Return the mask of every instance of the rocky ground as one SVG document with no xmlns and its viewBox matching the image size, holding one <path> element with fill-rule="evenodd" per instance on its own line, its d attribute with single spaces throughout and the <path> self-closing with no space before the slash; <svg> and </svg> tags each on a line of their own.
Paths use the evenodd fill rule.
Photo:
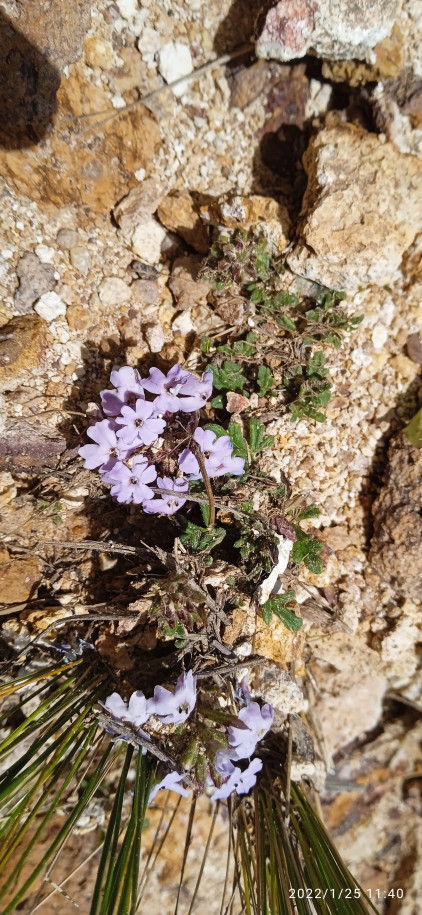
<svg viewBox="0 0 422 915">
<path fill-rule="evenodd" d="M 91 414 L 113 366 L 199 365 L 198 343 L 205 334 L 225 332 L 234 315 L 214 311 L 197 270 L 210 245 L 210 224 L 257 226 L 275 252 L 285 252 L 290 269 L 302 278 L 347 292 L 347 313 L 365 315 L 360 327 L 327 356 L 335 385 L 324 425 L 305 418 L 292 425 L 288 413 L 271 417 L 267 429 L 276 439 L 262 466 L 321 507 L 317 525 L 331 553 L 322 576 L 305 573 L 302 583 L 330 599 L 334 617 L 308 613 L 300 641 L 284 637 L 282 624 L 264 635 L 258 626 L 249 633 L 255 650 L 286 667 L 293 657 L 328 786 L 321 796 L 323 817 L 345 859 L 364 887 L 380 892 L 380 912 L 413 915 L 421 911 L 421 666 L 420 597 L 422 592 L 421 453 L 401 432 L 420 405 L 422 350 L 422 5 L 420 0 L 379 0 L 364 14 L 365 3 L 283 1 L 258 26 L 257 59 L 251 39 L 261 0 L 142 0 L 67 0 L 61 11 L 42 1 L 0 0 L 2 54 L 0 95 L 5 112 L 0 135 L 2 226 L 0 254 L 0 467 L 2 619 L 3 645 L 22 645 L 57 618 L 85 612 L 88 606 L 104 599 L 124 603 L 128 566 L 105 552 L 77 551 L 68 545 L 86 539 L 135 544 L 139 535 L 139 514 L 113 504 L 76 455 Z M 170 911 L 178 859 L 170 850 L 148 898 L 148 911 Z M 210 913 L 225 827 L 219 824 L 204 903 Z M 72 881 L 75 893 L 89 898 L 90 876 L 82 869 Z M 41 911 L 73 912 L 72 903 L 55 895 Z M 403 887 L 405 898 L 382 901 L 384 892 Z M 63 875 L 76 859 L 62 857 Z M 93 850 L 92 832 L 87 832 L 86 855 Z M 204 830 L 210 810 L 202 801 Z"/>
</svg>

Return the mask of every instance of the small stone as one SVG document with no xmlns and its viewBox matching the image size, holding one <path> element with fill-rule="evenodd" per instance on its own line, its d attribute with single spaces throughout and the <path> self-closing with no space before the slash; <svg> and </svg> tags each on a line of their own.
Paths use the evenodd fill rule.
<svg viewBox="0 0 422 915">
<path fill-rule="evenodd" d="M 378 322 L 373 328 L 372 337 L 372 342 L 375 352 L 378 353 L 382 350 L 386 343 L 388 338 L 388 331 L 386 326 Z"/>
<path fill-rule="evenodd" d="M 22 377 L 27 371 L 39 366 L 45 348 L 47 324 L 37 315 L 32 314 L 14 317 L 0 329 L 0 391 L 12 391 L 20 384 Z"/>
<path fill-rule="evenodd" d="M 4 471 L 0 473 L 0 508 L 2 508 L 11 502 L 17 496 L 17 487 L 11 472 Z M 7 560 L 11 557 L 0 555 L 0 563 Z"/>
<path fill-rule="evenodd" d="M 39 299 L 34 308 L 39 316 L 49 323 L 61 316 L 66 316 L 66 305 L 57 293 L 53 292 L 45 292 Z"/>
<path fill-rule="evenodd" d="M 154 219 L 150 219 L 147 223 L 137 226 L 132 235 L 131 242 L 133 251 L 144 261 L 148 264 L 153 265 L 160 263 L 162 252 L 162 247 L 167 236 L 166 230 Z"/>
<path fill-rule="evenodd" d="M 113 216 L 123 232 L 128 233 L 132 232 L 137 226 L 149 223 L 159 204 L 164 192 L 162 185 L 156 178 L 150 178 L 145 180 L 140 184 L 133 188 L 117 205 L 113 211 Z"/>
<path fill-rule="evenodd" d="M 259 96 L 266 86 L 269 75 L 269 64 L 261 60 L 248 67 L 243 67 L 234 74 L 231 81 L 231 91 L 230 106 L 242 109 L 246 107 Z"/>
<path fill-rule="evenodd" d="M 199 279 L 199 274 L 203 259 L 196 255 L 190 255 L 192 256 L 177 258 L 174 262 L 170 279 L 168 285 L 175 299 L 179 309 L 189 309 L 200 304 L 205 304 L 212 285 L 203 279 Z"/>
<path fill-rule="evenodd" d="M 208 253 L 210 243 L 208 230 L 201 220 L 199 210 L 188 191 L 180 190 L 167 195 L 161 202 L 157 210 L 158 219 L 165 227 L 183 238 L 186 243 L 202 254 Z"/>
<path fill-rule="evenodd" d="M 24 602 L 34 595 L 41 580 L 41 576 L 38 561 L 33 558 L 23 559 L 12 559 L 8 562 L 0 563 L 0 586 L 1 600 L 8 605 Z"/>
<path fill-rule="evenodd" d="M 108 41 L 94 35 L 90 35 L 85 39 L 84 46 L 84 55 L 86 63 L 93 68 L 98 67 L 105 70 L 110 69 L 115 65 L 114 56 L 112 44 Z"/>
<path fill-rule="evenodd" d="M 68 306 L 67 310 L 66 319 L 70 329 L 77 331 L 81 331 L 85 330 L 93 324 L 93 314 L 90 308 L 86 307 L 77 302 Z"/>
<path fill-rule="evenodd" d="M 63 228 L 58 231 L 56 238 L 57 242 L 59 246 L 62 250 L 68 250 L 75 246 L 77 246 L 79 241 L 79 237 L 77 232 L 69 228 Z"/>
<path fill-rule="evenodd" d="M 240 413 L 251 406 L 250 401 L 244 396 L 232 391 L 227 391 L 227 411 L 231 414 Z"/>
<path fill-rule="evenodd" d="M 72 247 L 69 252 L 70 262 L 80 273 L 84 274 L 88 273 L 90 265 L 90 254 L 87 248 L 80 245 Z"/>
<path fill-rule="evenodd" d="M 127 303 L 130 299 L 131 295 L 130 287 L 121 279 L 117 277 L 106 277 L 101 283 L 98 291 L 99 297 L 103 305 L 110 307 Z"/>
<path fill-rule="evenodd" d="M 138 303 L 145 305 L 154 305 L 157 301 L 159 297 L 159 288 L 157 283 L 151 280 L 138 279 L 133 282 L 131 286 L 132 297 L 132 301 L 134 305 Z"/>
<path fill-rule="evenodd" d="M 55 249 L 51 247 L 42 244 L 38 244 L 35 249 L 35 253 L 41 263 L 45 264 L 49 264 L 53 260 L 55 253 Z"/>
<path fill-rule="evenodd" d="M 145 338 L 152 353 L 159 353 L 163 348 L 165 341 L 165 337 L 163 329 L 158 322 L 144 328 L 142 328 Z"/>
<path fill-rule="evenodd" d="M 188 75 L 192 72 L 193 68 L 191 53 L 188 45 L 178 42 L 171 42 L 163 46 L 158 53 L 158 68 L 161 75 L 168 84 Z M 183 84 L 173 89 L 174 95 L 182 95 L 185 90 L 185 86 Z"/>
<path fill-rule="evenodd" d="M 20 313 L 25 314 L 31 311 L 34 303 L 42 295 L 54 289 L 56 282 L 53 269 L 51 266 L 41 263 L 36 254 L 27 251 L 20 259 L 17 265 L 16 272 L 19 279 L 19 287 L 16 292 L 14 297 L 14 301 L 16 308 Z"/>
<path fill-rule="evenodd" d="M 183 335 L 186 335 L 195 329 L 192 321 L 191 314 L 190 310 L 185 310 L 174 319 L 172 323 L 172 328 L 175 333 L 179 333 Z"/>
<path fill-rule="evenodd" d="M 406 343 L 407 354 L 412 361 L 417 364 L 422 365 L 422 342 L 420 333 L 415 333 L 408 336 Z"/>
</svg>

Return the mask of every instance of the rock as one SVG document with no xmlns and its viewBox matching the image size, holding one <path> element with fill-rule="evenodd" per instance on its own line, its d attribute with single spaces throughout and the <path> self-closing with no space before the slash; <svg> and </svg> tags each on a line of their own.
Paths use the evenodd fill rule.
<svg viewBox="0 0 422 915">
<path fill-rule="evenodd" d="M 308 177 L 308 185 L 303 201 L 299 224 L 299 239 L 287 261 L 294 272 L 329 287 L 352 290 L 366 284 L 384 285 L 399 266 L 404 253 L 422 228 L 422 162 L 414 157 L 401 155 L 392 144 L 381 142 L 378 137 L 355 127 L 326 127 L 312 140 L 304 156 L 304 164 Z"/>
<path fill-rule="evenodd" d="M 240 325 L 244 324 L 251 310 L 248 300 L 238 295 L 234 295 L 226 290 L 216 290 L 212 289 L 207 296 L 207 300 L 213 307 L 216 313 L 229 325 Z"/>
<path fill-rule="evenodd" d="M 232 391 L 227 391 L 227 411 L 231 414 L 240 413 L 251 406 L 250 402 L 247 398 L 240 394 Z"/>
<path fill-rule="evenodd" d="M 8 504 L 17 496 L 17 487 L 13 477 L 10 472 L 2 471 L 0 474 L 0 508 L 4 508 Z M 0 561 L 4 560 L 1 556 Z"/>
<path fill-rule="evenodd" d="M 400 0 L 332 0 L 328 4 L 322 0 L 279 0 L 279 2 L 266 13 L 256 45 L 256 55 L 261 58 L 272 58 L 285 61 L 304 56 L 310 48 L 317 56 L 337 60 L 351 59 L 355 58 L 371 60 L 373 48 L 390 34 L 400 9 Z"/>
<path fill-rule="evenodd" d="M 323 735 L 326 748 L 331 756 L 342 747 L 374 728 L 382 715 L 382 702 L 386 687 L 386 681 L 383 677 L 354 670 L 351 668 L 334 672 L 324 669 L 317 673 L 312 672 L 317 684 L 318 692 L 316 699 L 315 710 Z"/>
<path fill-rule="evenodd" d="M 422 450 L 412 445 L 403 434 L 392 440 L 389 450 L 389 461 L 383 487 L 373 506 L 373 520 L 374 532 L 372 537 L 369 558 L 376 571 L 400 593 L 411 599 L 419 599 L 422 592 L 422 519 L 420 509 L 422 498 Z"/>
<path fill-rule="evenodd" d="M 269 75 L 269 64 L 261 60 L 248 67 L 243 67 L 233 74 L 230 82 L 231 88 L 231 92 L 230 103 L 231 107 L 245 108 L 261 94 L 266 87 Z"/>
<path fill-rule="evenodd" d="M 33 303 L 41 296 L 45 293 L 53 290 L 56 283 L 53 268 L 47 264 L 42 264 L 36 254 L 29 252 L 25 252 L 18 262 L 16 269 L 16 273 L 19 279 L 19 286 L 14 297 L 14 301 L 16 308 L 20 313 L 25 314 L 31 311 Z"/>
<path fill-rule="evenodd" d="M 54 257 L 56 252 L 54 248 L 47 246 L 43 244 L 38 244 L 35 248 L 35 253 L 39 260 L 43 264 L 50 264 Z"/>
<path fill-rule="evenodd" d="M 37 559 L 33 558 L 17 559 L 12 559 L 8 562 L 0 562 L 0 587 L 1 601 L 9 605 L 21 603 L 26 601 L 33 596 L 41 580 L 41 575 Z"/>
<path fill-rule="evenodd" d="M 101 281 L 98 292 L 99 297 L 103 305 L 112 308 L 128 302 L 131 297 L 131 291 L 129 286 L 121 279 L 117 277 L 107 277 Z"/>
<path fill-rule="evenodd" d="M 43 471 L 47 468 L 55 467 L 61 454 L 66 450 L 67 445 L 65 437 L 48 427 L 40 426 L 39 421 L 34 418 L 34 422 L 20 420 L 12 423 L 0 436 L 0 471 L 19 474 Z"/>
<path fill-rule="evenodd" d="M 98 213 L 101 221 L 119 198 L 137 183 L 135 172 L 141 168 L 149 172 L 156 152 L 161 142 L 159 127 L 154 116 L 142 105 L 105 120 L 92 138 L 87 128 L 88 137 L 73 128 L 69 131 L 69 123 L 73 117 L 110 107 L 107 92 L 84 82 L 76 64 L 66 81 L 62 82 L 58 95 L 61 110 L 56 130 L 37 146 L 36 156 L 29 150 L 0 150 L 0 170 L 19 192 L 44 205 L 49 203 L 61 208 L 71 205 L 79 207 L 79 221 L 92 228 L 92 212 Z"/>
<path fill-rule="evenodd" d="M 73 247 L 78 245 L 79 241 L 79 237 L 77 232 L 69 228 L 63 228 L 58 231 L 56 238 L 57 242 L 59 246 L 62 250 L 69 250 Z"/>
<path fill-rule="evenodd" d="M 288 242 L 288 235 L 290 228 L 290 219 L 286 207 L 272 198 L 256 195 L 248 197 L 239 195 L 223 195 L 214 203 L 201 207 L 201 215 L 203 220 L 217 226 L 221 226 L 234 229 L 256 227 L 256 234 L 266 239 L 269 253 L 278 254 L 286 249 Z"/>
<path fill-rule="evenodd" d="M 99 37 L 95 35 L 90 35 L 85 39 L 84 46 L 84 55 L 86 63 L 92 68 L 97 67 L 104 70 L 111 69 L 115 63 L 113 49 L 111 42 Z"/>
<path fill-rule="evenodd" d="M 165 337 L 163 329 L 160 324 L 158 322 L 142 328 L 144 336 L 152 353 L 160 353 L 165 343 Z"/>
<path fill-rule="evenodd" d="M 53 321 L 58 317 L 66 315 L 66 305 L 57 293 L 53 292 L 45 292 L 39 299 L 34 309 L 40 317 L 49 323 Z"/>
<path fill-rule="evenodd" d="M 370 63 L 355 60 L 345 61 L 323 61 L 322 74 L 324 78 L 337 82 L 347 82 L 350 86 L 355 87 L 370 82 L 377 82 L 381 80 L 391 80 L 398 77 L 403 66 L 403 36 L 399 28 L 395 25 L 390 35 L 374 47 L 373 53 L 375 60 Z"/>
<path fill-rule="evenodd" d="M 82 274 L 87 274 L 90 266 L 90 254 L 87 248 L 81 245 L 75 245 L 70 248 L 69 255 L 71 264 Z"/>
<path fill-rule="evenodd" d="M 159 288 L 157 283 L 151 280 L 145 280 L 139 279 L 134 281 L 131 285 L 132 301 L 135 306 L 138 303 L 144 305 L 153 305 L 158 301 L 159 295 Z"/>
<path fill-rule="evenodd" d="M 20 383 L 26 372 L 38 367 L 45 349 L 47 324 L 37 315 L 30 315 L 13 317 L 7 324 L 0 328 L 0 391 L 10 391 L 15 389 Z"/>
<path fill-rule="evenodd" d="M 168 285 L 175 299 L 179 309 L 189 309 L 196 305 L 205 304 L 210 290 L 210 284 L 204 280 L 199 278 L 199 274 L 202 264 L 202 260 L 199 256 L 191 255 L 192 256 L 177 258 L 174 262 L 171 276 L 169 280 Z"/>
<path fill-rule="evenodd" d="M 150 219 L 147 223 L 139 225 L 136 227 L 132 235 L 131 242 L 133 251 L 148 264 L 152 265 L 160 263 L 162 255 L 162 248 L 167 236 L 166 230 L 154 219 Z"/>
<path fill-rule="evenodd" d="M 36 47 L 43 55 L 60 69 L 78 59 L 82 52 L 82 43 L 86 32 L 89 27 L 91 18 L 91 0 L 68 0 L 63 4 L 53 4 L 48 0 L 31 0 L 30 5 L 24 0 L 17 0 L 14 5 L 17 10 L 16 20 L 11 16 L 12 22 L 26 38 L 30 44 Z"/>
<path fill-rule="evenodd" d="M 146 224 L 150 222 L 152 216 L 156 211 L 164 192 L 162 184 L 155 178 L 149 178 L 144 181 L 132 189 L 117 205 L 113 211 L 113 216 L 123 232 L 128 233 L 132 232 L 137 226 Z"/>
<path fill-rule="evenodd" d="M 158 68 L 166 83 L 171 83 L 191 73 L 193 69 L 192 59 L 189 46 L 180 42 L 171 42 L 162 46 L 158 53 Z M 173 89 L 174 95 L 182 95 L 186 88 L 184 83 Z"/>
<path fill-rule="evenodd" d="M 165 227 L 183 238 L 186 243 L 202 254 L 207 254 L 210 247 L 209 232 L 201 220 L 199 210 L 188 191 L 182 190 L 172 192 L 162 200 L 157 210 L 158 219 Z"/>
</svg>

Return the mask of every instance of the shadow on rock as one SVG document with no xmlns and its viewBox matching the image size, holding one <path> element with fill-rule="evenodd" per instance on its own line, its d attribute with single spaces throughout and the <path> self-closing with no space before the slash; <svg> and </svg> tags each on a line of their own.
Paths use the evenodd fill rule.
<svg viewBox="0 0 422 915">
<path fill-rule="evenodd" d="M 56 94 L 60 84 L 60 72 L 13 24 L 0 8 L 0 109 L 2 113 L 0 124 L 0 146 L 9 150 L 33 146 L 41 140 L 47 129 L 57 108 Z"/>
</svg>

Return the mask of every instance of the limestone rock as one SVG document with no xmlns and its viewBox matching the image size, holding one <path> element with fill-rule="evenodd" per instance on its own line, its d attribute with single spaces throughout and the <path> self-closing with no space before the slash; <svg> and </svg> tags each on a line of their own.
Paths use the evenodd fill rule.
<svg viewBox="0 0 422 915">
<path fill-rule="evenodd" d="M 112 308 L 126 303 L 130 300 L 131 294 L 130 288 L 123 280 L 118 277 L 105 277 L 102 281 L 99 287 L 99 297 L 103 305 Z"/>
<path fill-rule="evenodd" d="M 158 206 L 157 215 L 160 221 L 165 227 L 183 238 L 186 243 L 202 254 L 207 254 L 209 249 L 209 233 L 200 218 L 199 210 L 188 191 L 180 190 L 167 195 Z"/>
<path fill-rule="evenodd" d="M 41 575 L 37 559 L 33 558 L 20 558 L 0 563 L 0 587 L 1 601 L 10 605 L 23 602 L 29 599 L 34 593 L 41 580 Z"/>
<path fill-rule="evenodd" d="M 223 195 L 214 203 L 201 207 L 201 215 L 204 222 L 232 229 L 254 227 L 257 235 L 266 238 L 269 254 L 279 254 L 287 248 L 290 226 L 290 219 L 286 207 L 270 197 L 255 195 L 248 197 L 240 195 Z"/>
<path fill-rule="evenodd" d="M 400 10 L 400 0 L 322 0 L 280 0 L 277 4 L 266 13 L 256 45 L 256 56 L 284 61 L 304 56 L 310 48 L 320 57 L 341 60 L 354 58 L 371 60 L 371 51 L 376 45 L 389 35 Z"/>
<path fill-rule="evenodd" d="M 381 142 L 377 136 L 350 125 L 324 128 L 311 142 L 304 156 L 304 164 L 308 177 L 308 185 L 303 201 L 299 225 L 299 239 L 287 262 L 294 272 L 329 287 L 352 290 L 363 284 L 385 284 L 399 266 L 404 253 L 422 228 L 422 163 L 414 157 L 401 155 L 391 144 Z"/>
<path fill-rule="evenodd" d="M 196 305 L 205 304 L 208 295 L 210 291 L 210 284 L 204 280 L 199 278 L 199 273 L 202 263 L 202 259 L 198 256 L 178 257 L 174 263 L 170 279 L 168 285 L 175 299 L 179 309 L 189 309 Z"/>
<path fill-rule="evenodd" d="M 41 317 L 33 314 L 14 317 L 0 329 L 0 391 L 10 391 L 16 388 L 27 371 L 39 366 L 40 360 L 45 349 L 47 325 Z"/>
<path fill-rule="evenodd" d="M 33 304 L 41 295 L 54 289 L 56 282 L 53 268 L 47 264 L 42 264 L 36 254 L 29 252 L 25 252 L 18 262 L 16 269 L 16 273 L 19 280 L 19 286 L 14 297 L 14 302 L 17 310 L 23 314 L 30 312 Z"/>
<path fill-rule="evenodd" d="M 350 668 L 345 670 L 332 672 L 324 669 L 319 672 L 312 671 L 319 688 L 315 709 L 318 721 L 321 727 L 328 752 L 332 754 L 355 739 L 374 728 L 382 715 L 382 702 L 386 687 L 386 680 L 381 676 L 369 673 L 364 674 Z"/>
<path fill-rule="evenodd" d="M 113 211 L 113 216 L 123 232 L 128 233 L 132 231 L 139 225 L 144 225 L 149 222 L 151 218 L 156 211 L 164 192 L 162 185 L 156 178 L 150 178 L 145 180 L 132 189 L 117 205 Z"/>
<path fill-rule="evenodd" d="M 161 47 L 158 54 L 158 65 L 159 71 L 168 84 L 190 74 L 193 69 L 193 64 L 189 46 L 181 42 L 169 42 Z M 173 90 L 176 95 L 181 95 L 185 90 L 184 83 Z"/>
<path fill-rule="evenodd" d="M 409 598 L 417 600 L 422 595 L 422 520 L 420 509 L 422 498 L 422 449 L 412 446 L 405 436 L 400 435 L 392 441 L 389 451 L 389 461 L 384 485 L 373 507 L 373 517 L 374 529 L 369 558 L 376 571 L 400 593 Z"/>
<path fill-rule="evenodd" d="M 39 316 L 49 323 L 55 320 L 59 317 L 66 315 L 66 306 L 65 304 L 58 294 L 53 291 L 44 293 L 40 298 L 34 308 Z"/>
<path fill-rule="evenodd" d="M 401 31 L 396 24 L 391 33 L 381 42 L 375 46 L 373 51 L 375 60 L 370 63 L 354 60 L 342 61 L 324 61 L 322 68 L 322 77 L 338 82 L 348 82 L 352 87 L 381 80 L 393 80 L 398 77 L 404 63 L 404 39 Z"/>
</svg>

